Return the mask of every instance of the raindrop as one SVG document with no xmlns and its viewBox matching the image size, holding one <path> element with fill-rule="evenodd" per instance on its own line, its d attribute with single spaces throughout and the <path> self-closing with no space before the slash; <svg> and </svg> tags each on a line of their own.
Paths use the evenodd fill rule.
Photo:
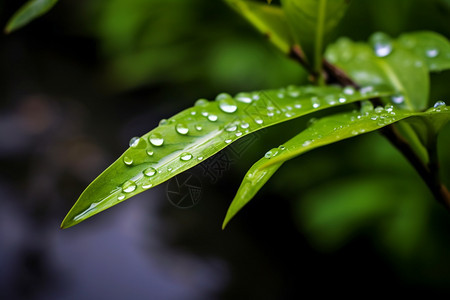
<svg viewBox="0 0 450 300">
<path fill-rule="evenodd" d="M 200 156 L 196 159 L 200 161 L 204 159 L 202 158 L 204 157 Z"/>
<path fill-rule="evenodd" d="M 344 103 L 348 100 L 344 97 L 341 97 L 338 99 L 339 103 Z"/>
<path fill-rule="evenodd" d="M 237 106 L 234 100 L 230 98 L 228 98 L 220 100 L 219 106 L 222 111 L 226 113 L 233 113 L 237 110 Z"/>
<path fill-rule="evenodd" d="M 224 142 L 228 144 L 232 142 L 232 140 L 230 139 L 226 139 Z"/>
<path fill-rule="evenodd" d="M 214 122 L 218 120 L 218 117 L 215 115 L 212 114 L 208 116 L 208 120 Z"/>
<path fill-rule="evenodd" d="M 123 161 L 126 165 L 132 165 L 133 161 L 133 159 L 127 156 L 124 156 Z"/>
<path fill-rule="evenodd" d="M 138 137 L 134 137 L 132 138 L 131 138 L 129 142 L 129 146 L 134 148 L 137 147 L 140 141 L 140 138 Z"/>
<path fill-rule="evenodd" d="M 127 193 L 131 193 L 131 192 L 135 191 L 137 186 L 136 185 L 133 181 L 127 181 L 123 184 L 122 188 L 123 192 Z"/>
<path fill-rule="evenodd" d="M 264 157 L 269 159 L 270 158 L 271 158 L 273 154 L 271 150 L 269 150 L 269 151 L 265 153 Z"/>
<path fill-rule="evenodd" d="M 367 86 L 365 87 L 364 87 L 360 89 L 360 93 L 363 95 L 365 95 L 373 91 L 373 87 L 371 86 Z"/>
<path fill-rule="evenodd" d="M 302 145 L 304 147 L 308 146 L 313 142 L 309 140 L 305 141 Z"/>
<path fill-rule="evenodd" d="M 243 123 L 242 122 L 240 126 L 242 126 L 240 127 L 244 129 L 249 128 L 249 123 L 244 122 Z"/>
<path fill-rule="evenodd" d="M 380 32 L 373 34 L 370 40 L 370 44 L 371 43 L 376 56 L 381 57 L 385 57 L 392 53 L 393 48 L 391 40 L 389 36 L 383 33 Z"/>
<path fill-rule="evenodd" d="M 190 114 L 194 116 L 194 114 L 195 116 L 197 112 L 195 111 L 191 111 L 191 113 Z"/>
<path fill-rule="evenodd" d="M 260 125 L 263 124 L 263 120 L 261 118 L 257 117 L 256 119 L 255 117 L 255 122 Z"/>
<path fill-rule="evenodd" d="M 237 132 L 235 133 L 236 137 L 240 137 L 242 134 L 242 132 Z"/>
<path fill-rule="evenodd" d="M 198 99 L 195 103 L 194 105 L 197 106 L 206 106 L 209 102 L 208 100 L 204 99 Z"/>
<path fill-rule="evenodd" d="M 157 133 L 152 133 L 150 136 L 149 140 L 152 145 L 155 146 L 162 146 L 164 142 L 164 140 L 161 134 Z"/>
<path fill-rule="evenodd" d="M 374 111 L 378 114 L 382 112 L 383 112 L 384 108 L 380 106 L 377 106 Z"/>
<path fill-rule="evenodd" d="M 254 95 L 253 93 L 252 99 L 256 101 L 260 99 L 260 98 L 259 94 L 255 93 Z"/>
<path fill-rule="evenodd" d="M 142 186 L 143 189 L 148 189 L 152 187 L 154 185 L 151 183 L 144 183 Z"/>
<path fill-rule="evenodd" d="M 393 111 L 393 106 L 389 104 L 388 103 L 385 107 L 385 110 L 390 113 L 391 112 Z"/>
<path fill-rule="evenodd" d="M 369 101 L 362 101 L 361 103 L 361 107 L 360 111 L 362 114 L 366 114 L 366 115 L 370 112 L 374 110 L 373 104 Z"/>
<path fill-rule="evenodd" d="M 279 99 L 283 99 L 284 97 L 285 96 L 283 92 L 279 92 L 278 94 L 277 92 L 277 96 Z"/>
<path fill-rule="evenodd" d="M 426 56 L 430 58 L 433 58 L 438 56 L 439 54 L 439 53 L 438 49 L 432 48 L 427 50 L 426 51 Z"/>
<path fill-rule="evenodd" d="M 197 131 L 200 131 L 204 128 L 200 125 L 196 125 L 195 127 Z"/>
<path fill-rule="evenodd" d="M 206 117 L 210 114 L 209 113 L 205 111 L 201 113 L 202 115 L 202 116 Z"/>
<path fill-rule="evenodd" d="M 227 132 L 232 132 L 237 130 L 237 125 L 233 124 L 230 124 L 226 126 L 225 129 Z"/>
<path fill-rule="evenodd" d="M 153 156 L 154 154 L 155 153 L 151 150 L 148 150 L 147 153 L 149 156 Z"/>
<path fill-rule="evenodd" d="M 287 148 L 283 145 L 280 145 L 279 148 L 280 150 L 284 150 Z"/>
<path fill-rule="evenodd" d="M 221 93 L 217 95 L 215 99 L 217 101 L 218 101 L 226 99 L 230 99 L 232 98 L 230 94 L 226 93 Z"/>
<path fill-rule="evenodd" d="M 251 95 L 247 93 L 240 93 L 235 96 L 235 98 L 236 100 L 243 103 L 251 103 L 252 101 Z"/>
<path fill-rule="evenodd" d="M 286 112 L 285 115 L 286 118 L 289 118 L 293 116 L 295 114 L 288 112 Z"/>
<path fill-rule="evenodd" d="M 299 109 L 303 106 L 299 103 L 295 103 L 294 106 L 296 109 Z"/>
<path fill-rule="evenodd" d="M 159 123 L 159 127 L 160 126 L 166 125 L 168 121 L 166 120 L 168 119 L 161 119 Z"/>
<path fill-rule="evenodd" d="M 405 100 L 404 96 L 400 94 L 399 95 L 395 95 L 391 97 L 392 102 L 396 104 L 403 104 Z"/>
<path fill-rule="evenodd" d="M 170 172 L 174 169 L 172 167 L 168 167 L 167 170 L 169 172 Z"/>
<path fill-rule="evenodd" d="M 343 94 L 349 95 L 353 95 L 355 93 L 355 89 L 353 87 L 349 86 L 348 86 L 346 87 L 345 87 L 343 91 L 345 93 Z"/>
<path fill-rule="evenodd" d="M 181 154 L 180 159 L 183 161 L 187 161 L 191 159 L 192 159 L 192 154 L 188 153 L 189 152 L 185 152 Z"/>
<path fill-rule="evenodd" d="M 313 108 L 319 108 L 320 106 L 320 101 L 317 97 L 313 97 L 312 96 L 311 101 Z"/>
<path fill-rule="evenodd" d="M 444 106 L 446 106 L 446 103 L 443 101 L 437 101 L 433 106 L 434 108 L 438 108 Z"/>
<path fill-rule="evenodd" d="M 121 193 L 121 194 L 118 195 L 117 199 L 120 201 L 125 199 L 125 195 Z"/>
<path fill-rule="evenodd" d="M 156 170 L 156 169 L 152 167 L 148 167 L 150 168 L 145 169 L 143 173 L 144 173 L 145 176 L 150 177 L 155 175 L 157 171 Z"/>
<path fill-rule="evenodd" d="M 177 133 L 182 134 L 180 135 L 185 135 L 189 132 L 189 128 L 184 124 L 183 123 L 179 123 L 176 125 L 176 129 Z"/>
</svg>

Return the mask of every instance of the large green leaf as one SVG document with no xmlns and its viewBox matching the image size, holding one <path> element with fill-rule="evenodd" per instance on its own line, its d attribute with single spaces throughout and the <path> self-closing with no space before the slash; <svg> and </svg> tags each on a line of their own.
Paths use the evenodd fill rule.
<svg viewBox="0 0 450 300">
<path fill-rule="evenodd" d="M 329 38 L 330 34 L 337 25 L 345 13 L 350 1 L 346 0 L 282 0 L 282 6 L 285 13 L 294 38 L 296 43 L 300 45 L 311 65 L 318 71 L 322 60 L 322 53 L 325 44 Z"/>
<path fill-rule="evenodd" d="M 423 31 L 405 34 L 404 34 L 399 37 L 398 42 L 404 47 L 413 52 L 418 56 L 422 57 L 426 63 L 430 71 L 441 71 L 450 69 L 450 43 L 448 39 L 441 35 L 433 32 Z"/>
<path fill-rule="evenodd" d="M 229 5 L 244 17 L 255 27 L 262 33 L 276 46 L 284 53 L 288 53 L 293 43 L 283 10 L 278 6 L 263 4 L 252 1 L 234 0 L 225 0 Z"/>
<path fill-rule="evenodd" d="M 407 109 L 412 111 L 423 110 L 428 106 L 429 82 L 429 77 L 427 65 L 424 57 L 416 55 L 415 53 L 404 47 L 402 43 L 392 40 L 384 34 L 380 33 L 376 33 L 371 38 L 371 46 L 364 43 L 353 42 L 346 38 L 342 38 L 328 48 L 326 54 L 326 58 L 332 63 L 346 71 L 350 77 L 360 85 L 386 85 L 390 86 L 399 92 L 403 96 L 393 97 L 393 102 L 401 108 Z"/>
<path fill-rule="evenodd" d="M 4 32 L 9 33 L 22 27 L 26 25 L 34 19 L 39 17 L 49 11 L 59 0 L 30 0 L 21 7 L 11 18 L 8 22 Z"/>
<path fill-rule="evenodd" d="M 256 130 L 324 109 L 365 99 L 383 96 L 392 95 L 391 89 L 382 89 L 360 92 L 350 88 L 343 88 L 334 86 L 322 87 L 309 86 L 303 87 L 291 86 L 285 89 L 261 91 L 250 93 L 240 93 L 233 98 L 226 94 L 217 95 L 216 101 L 198 100 L 194 107 L 187 109 L 167 120 L 161 121 L 158 127 L 141 137 L 130 141 L 130 148 L 115 162 L 87 187 L 61 224 L 63 228 L 72 226 L 93 215 L 161 183 L 182 172 L 196 165 L 238 139 Z"/>
<path fill-rule="evenodd" d="M 412 121 L 417 118 L 424 118 L 437 125 L 442 126 L 450 120 L 450 112 L 445 105 L 435 107 L 423 113 L 419 112 L 415 113 L 394 108 L 392 105 L 388 105 L 384 108 L 380 107 L 374 108 L 367 104 L 362 107 L 361 112 L 356 112 L 333 115 L 322 119 L 314 123 L 308 128 L 278 148 L 275 148 L 266 153 L 265 157 L 261 159 L 252 166 L 245 176 L 237 193 L 229 208 L 224 221 L 223 228 L 233 218 L 235 214 L 247 204 L 254 196 L 257 192 L 280 167 L 284 162 L 316 148 L 380 129 L 381 128 L 405 119 Z"/>
</svg>

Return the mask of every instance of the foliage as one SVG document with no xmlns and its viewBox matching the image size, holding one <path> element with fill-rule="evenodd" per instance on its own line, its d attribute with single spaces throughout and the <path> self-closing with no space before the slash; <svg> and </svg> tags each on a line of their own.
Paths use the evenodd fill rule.
<svg viewBox="0 0 450 300">
<path fill-rule="evenodd" d="M 248 21 L 285 55 L 298 62 L 309 73 L 314 85 L 297 86 L 230 95 L 222 93 L 214 101 L 198 100 L 195 106 L 161 122 L 158 127 L 141 137 L 132 139 L 128 150 L 88 186 L 63 221 L 62 228 L 73 226 L 97 213 L 161 183 L 201 162 L 242 137 L 260 129 L 324 110 L 331 114 L 315 122 L 278 148 L 271 149 L 247 173 L 225 218 L 224 225 L 246 204 L 278 169 L 286 161 L 316 148 L 378 130 L 394 144 L 416 169 L 436 198 L 446 206 L 450 205 L 448 192 L 438 177 L 436 145 L 437 135 L 449 119 L 449 112 L 444 102 L 430 98 L 430 72 L 440 72 L 450 68 L 450 43 L 445 37 L 427 30 L 404 34 L 395 39 L 382 32 L 373 33 L 368 42 L 355 42 L 345 38 L 338 39 L 334 44 L 328 45 L 334 30 L 347 11 L 350 0 L 283 0 L 281 4 L 236 0 L 225 1 Z M 30 1 L 12 19 L 5 30 L 13 31 L 50 9 L 57 1 Z M 128 25 L 136 27 L 147 15 L 141 14 Z M 126 38 L 121 46 L 130 45 Z"/>
</svg>

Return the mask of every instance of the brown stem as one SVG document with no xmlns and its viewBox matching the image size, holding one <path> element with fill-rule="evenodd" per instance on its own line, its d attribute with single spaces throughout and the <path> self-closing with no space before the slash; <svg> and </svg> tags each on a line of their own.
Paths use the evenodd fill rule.
<svg viewBox="0 0 450 300">
<path fill-rule="evenodd" d="M 406 140 L 402 137 L 395 127 L 394 125 L 389 125 L 381 129 L 382 134 L 401 152 L 416 170 L 431 191 L 434 197 L 450 211 L 450 194 L 447 188 L 440 182 L 438 165 L 436 159 L 430 159 L 430 162 L 427 166 L 417 155 Z M 333 65 L 326 60 L 325 59 L 323 64 L 328 84 L 329 83 L 337 83 L 343 86 L 352 86 L 356 88 L 359 88 L 358 84 L 351 79 L 344 71 Z M 375 104 L 373 105 L 380 105 L 382 100 L 378 98 L 370 100 Z M 433 157 L 437 158 L 437 153 L 430 153 Z"/>
</svg>

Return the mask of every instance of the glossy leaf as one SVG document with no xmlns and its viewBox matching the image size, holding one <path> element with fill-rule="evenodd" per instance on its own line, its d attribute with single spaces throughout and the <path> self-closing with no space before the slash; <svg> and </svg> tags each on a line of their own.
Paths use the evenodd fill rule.
<svg viewBox="0 0 450 300">
<path fill-rule="evenodd" d="M 5 33 L 9 33 L 22 27 L 26 25 L 33 20 L 48 12 L 59 0 L 31 0 L 26 3 L 12 16 L 7 25 L 5 29 Z"/>
<path fill-rule="evenodd" d="M 381 33 L 377 33 L 371 37 L 371 46 L 364 43 L 353 42 L 346 38 L 342 38 L 328 48 L 326 54 L 326 58 L 332 63 L 346 71 L 350 77 L 360 85 L 386 85 L 390 86 L 399 92 L 399 96 L 392 98 L 392 102 L 401 108 L 413 111 L 424 110 L 428 105 L 429 83 L 429 75 L 427 66 L 424 59 L 407 49 L 398 42 Z"/>
<path fill-rule="evenodd" d="M 405 119 L 411 122 L 418 118 L 424 118 L 436 124 L 438 129 L 450 120 L 450 110 L 445 106 L 439 106 L 423 113 L 415 113 L 394 108 L 392 105 L 388 105 L 384 108 L 380 107 L 370 109 L 370 103 L 366 107 L 363 106 L 361 112 L 344 113 L 326 117 L 316 122 L 299 134 L 278 148 L 273 149 L 266 153 L 265 157 L 261 159 L 252 166 L 245 176 L 237 193 L 229 208 L 223 224 L 223 227 L 252 199 L 257 192 L 280 167 L 284 162 L 316 148 L 380 129 L 381 128 Z"/>
<path fill-rule="evenodd" d="M 450 69 L 450 43 L 448 39 L 441 35 L 433 32 L 422 31 L 412 33 L 404 34 L 399 37 L 398 42 L 404 47 L 413 52 L 424 60 L 430 71 L 441 71 Z"/>
<path fill-rule="evenodd" d="M 284 53 L 288 53 L 293 42 L 290 34 L 291 34 L 287 24 L 284 12 L 279 6 L 270 5 L 259 3 L 253 1 L 233 0 L 226 0 L 227 3 L 262 33 L 277 47 Z"/>
<path fill-rule="evenodd" d="M 141 137 L 130 141 L 130 148 L 115 162 L 87 187 L 61 224 L 63 228 L 75 225 L 93 215 L 161 183 L 182 172 L 198 164 L 241 137 L 265 127 L 290 120 L 316 111 L 365 99 L 389 95 L 393 92 L 388 89 L 383 89 L 360 92 L 350 88 L 343 88 L 334 86 L 322 87 L 309 86 L 303 87 L 291 86 L 285 89 L 262 91 L 250 93 L 240 93 L 233 98 L 226 94 L 217 95 L 216 101 L 198 100 L 195 106 L 184 111 L 167 120 L 161 121 L 158 127 Z"/>
<path fill-rule="evenodd" d="M 344 0 L 282 0 L 281 2 L 294 38 L 295 42 L 300 45 L 311 65 L 315 65 L 322 60 L 322 54 L 325 44 L 328 40 L 333 30 L 338 24 L 345 13 L 350 1 Z"/>
</svg>

